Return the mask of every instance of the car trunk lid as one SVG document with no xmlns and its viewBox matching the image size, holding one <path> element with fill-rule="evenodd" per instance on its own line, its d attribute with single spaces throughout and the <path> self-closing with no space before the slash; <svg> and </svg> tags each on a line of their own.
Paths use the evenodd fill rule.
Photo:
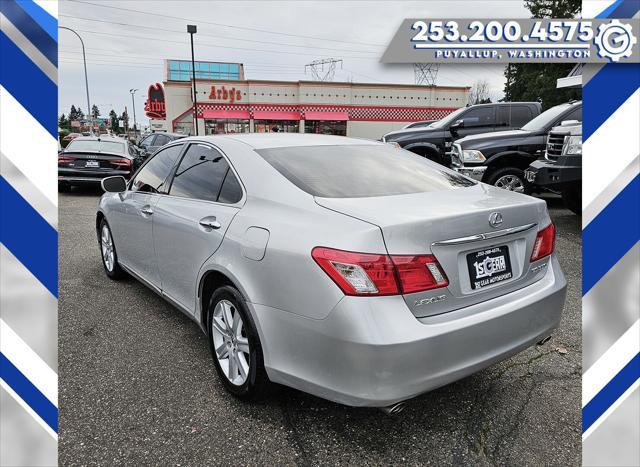
<svg viewBox="0 0 640 467">
<path fill-rule="evenodd" d="M 381 228 L 388 255 L 434 255 L 450 282 L 446 287 L 404 295 L 406 303 L 416 316 L 421 317 L 448 312 L 514 291 L 540 279 L 548 258 L 538 261 L 535 268 L 531 267 L 529 260 L 538 230 L 549 223 L 545 203 L 537 199 L 482 184 L 477 184 L 471 187 L 403 195 L 366 198 L 316 198 L 316 202 L 324 207 L 376 225 Z M 499 215 L 501 222 L 494 227 L 490 222 L 490 217 Z"/>
</svg>

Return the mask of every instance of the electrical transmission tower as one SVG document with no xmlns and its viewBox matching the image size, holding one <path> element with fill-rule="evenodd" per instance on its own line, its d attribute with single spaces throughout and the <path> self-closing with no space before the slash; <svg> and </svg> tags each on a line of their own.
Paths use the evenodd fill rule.
<svg viewBox="0 0 640 467">
<path fill-rule="evenodd" d="M 316 60 L 310 63 L 305 65 L 305 74 L 307 73 L 307 69 L 309 69 L 311 73 L 314 80 L 321 81 L 333 81 L 337 64 L 340 63 L 340 69 L 342 69 L 342 59 L 328 58 L 330 59 L 324 59 Z"/>
<path fill-rule="evenodd" d="M 414 63 L 414 68 L 415 84 L 421 85 L 422 84 L 429 86 L 435 86 L 439 67 L 439 63 Z"/>
</svg>

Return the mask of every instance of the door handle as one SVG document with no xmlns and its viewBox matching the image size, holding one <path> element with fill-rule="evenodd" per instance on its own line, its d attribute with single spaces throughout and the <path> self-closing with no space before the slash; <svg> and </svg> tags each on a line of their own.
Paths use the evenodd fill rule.
<svg viewBox="0 0 640 467">
<path fill-rule="evenodd" d="M 205 228 L 206 229 L 212 229 L 216 230 L 221 228 L 221 224 L 218 222 L 214 216 L 210 216 L 212 217 L 206 217 L 202 219 L 199 221 L 199 225 Z"/>
<path fill-rule="evenodd" d="M 154 212 L 148 204 L 140 209 L 140 212 L 145 215 L 152 215 Z"/>
</svg>

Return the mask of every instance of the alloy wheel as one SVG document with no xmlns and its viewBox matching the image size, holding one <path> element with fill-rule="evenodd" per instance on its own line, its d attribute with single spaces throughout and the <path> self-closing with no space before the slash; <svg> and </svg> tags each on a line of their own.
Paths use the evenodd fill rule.
<svg viewBox="0 0 640 467">
<path fill-rule="evenodd" d="M 524 183 L 518 176 L 509 174 L 510 175 L 505 175 L 497 179 L 494 186 L 511 191 L 521 193 L 525 193 L 525 188 Z"/>
<path fill-rule="evenodd" d="M 115 256 L 113 242 L 108 226 L 106 224 L 102 226 L 101 237 L 101 247 L 102 255 L 105 266 L 109 272 L 112 272 L 114 267 L 115 261 Z"/>
<path fill-rule="evenodd" d="M 216 304 L 211 321 L 211 329 L 216 358 L 227 379 L 233 384 L 239 386 L 245 383 L 249 373 L 250 351 L 249 343 L 242 318 L 237 308 L 229 300 L 221 300 Z"/>
</svg>

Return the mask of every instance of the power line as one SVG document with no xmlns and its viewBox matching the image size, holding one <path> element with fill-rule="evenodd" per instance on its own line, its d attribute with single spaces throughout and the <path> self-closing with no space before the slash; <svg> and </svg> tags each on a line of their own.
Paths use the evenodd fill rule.
<svg viewBox="0 0 640 467">
<path fill-rule="evenodd" d="M 241 50 L 257 52 L 271 53 L 293 55 L 309 56 L 309 53 L 275 50 L 248 48 L 244 48 L 228 46 L 221 46 L 203 43 L 198 43 L 198 47 L 207 47 L 220 49 L 220 48 L 224 49 Z M 102 32 L 73 28 L 77 31 L 91 34 L 107 36 L 113 39 L 114 35 L 111 33 Z M 158 38 L 153 37 L 130 35 L 121 35 L 118 37 L 122 37 L 154 41 L 158 41 Z M 376 60 L 376 57 L 348 56 L 345 58 L 356 59 Z M 182 45 L 186 45 L 184 41 L 180 41 L 164 39 L 162 41 L 166 43 L 174 43 Z"/>
<path fill-rule="evenodd" d="M 340 49 L 314 46 L 291 44 L 281 42 L 277 42 L 239 38 L 233 38 L 198 32 L 199 36 L 228 40 L 267 44 L 309 49 L 314 49 L 344 52 L 368 53 L 375 54 L 378 52 L 369 52 L 361 50 L 347 49 Z M 63 14 L 58 16 L 63 17 L 96 22 L 110 24 L 127 27 L 132 27 L 146 29 L 155 30 L 180 34 L 184 32 L 180 30 L 169 29 L 151 26 L 138 25 L 127 23 L 81 17 Z"/>
<path fill-rule="evenodd" d="M 363 45 L 378 46 L 384 46 L 387 44 L 373 43 L 369 43 L 353 41 L 347 41 L 323 37 L 302 35 L 262 29 L 246 27 L 206 21 L 199 19 L 188 18 L 144 11 L 89 2 L 76 0 L 66 0 L 69 2 L 106 8 L 123 11 L 133 12 L 145 15 L 160 17 L 176 20 L 180 20 L 192 22 L 198 22 L 202 24 L 206 24 L 234 29 L 265 33 L 285 36 L 324 41 Z"/>
</svg>

